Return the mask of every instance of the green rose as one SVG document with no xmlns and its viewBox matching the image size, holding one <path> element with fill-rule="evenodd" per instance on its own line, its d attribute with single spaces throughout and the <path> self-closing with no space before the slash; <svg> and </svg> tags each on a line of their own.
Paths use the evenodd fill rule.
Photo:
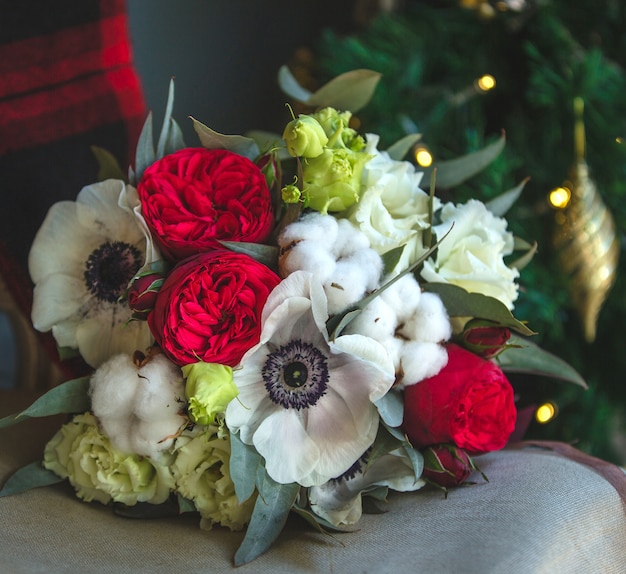
<svg viewBox="0 0 626 574">
<path fill-rule="evenodd" d="M 112 500 L 130 506 L 140 502 L 158 504 L 165 501 L 175 484 L 166 464 L 159 464 L 147 457 L 123 453 L 112 446 L 109 440 L 98 428 L 96 418 L 88 412 L 74 417 L 72 421 L 62 426 L 55 436 L 46 445 L 44 453 L 44 467 L 54 472 L 62 478 L 67 478 L 75 489 L 78 497 L 87 502 L 95 500 L 105 504 Z"/>
<path fill-rule="evenodd" d="M 185 393 L 188 400 L 188 413 L 191 420 L 198 424 L 206 426 L 213 423 L 217 414 L 224 412 L 228 403 L 238 395 L 238 390 L 233 380 L 232 370 L 230 366 L 214 363 L 197 362 L 182 367 L 183 376 L 186 378 Z"/>
<path fill-rule="evenodd" d="M 230 441 L 228 431 L 215 425 L 205 427 L 197 426 L 192 430 L 185 430 L 176 440 L 173 451 L 176 456 L 171 469 L 176 481 L 176 489 L 184 497 L 193 501 L 202 518 L 201 527 L 209 530 L 215 522 L 233 530 L 241 530 L 249 520 L 256 500 L 254 496 L 240 504 L 235 493 L 235 488 L 230 476 Z"/>
<path fill-rule="evenodd" d="M 290 155 L 297 157 L 314 158 L 320 155 L 328 141 L 328 138 L 323 128 L 315 118 L 304 114 L 289 122 L 285 128 L 282 136 L 286 143 Z"/>
<path fill-rule="evenodd" d="M 361 152 L 354 152 L 345 148 L 327 149 L 319 156 L 305 162 L 303 166 L 303 187 L 305 195 L 305 207 L 309 207 L 323 214 L 342 211 L 353 205 L 359 200 L 363 167 L 371 156 Z"/>
</svg>

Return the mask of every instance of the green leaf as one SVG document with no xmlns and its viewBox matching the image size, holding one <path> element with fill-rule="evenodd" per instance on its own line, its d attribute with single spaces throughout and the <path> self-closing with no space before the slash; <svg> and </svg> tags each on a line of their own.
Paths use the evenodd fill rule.
<svg viewBox="0 0 626 574">
<path fill-rule="evenodd" d="M 421 138 L 421 134 L 410 134 L 405 136 L 396 142 L 386 150 L 391 158 L 398 161 L 403 160 L 406 155 Z"/>
<path fill-rule="evenodd" d="M 0 491 L 0 497 L 8 496 L 35 488 L 61 483 L 64 479 L 53 472 L 43 467 L 41 461 L 36 461 L 25 466 L 16 471 L 5 483 Z"/>
<path fill-rule="evenodd" d="M 518 186 L 509 190 L 494 198 L 485 204 L 488 209 L 496 216 L 503 217 L 519 198 L 525 185 L 529 180 L 529 178 L 525 178 Z"/>
<path fill-rule="evenodd" d="M 149 112 L 139 137 L 136 150 L 134 176 L 134 181 L 130 181 L 133 185 L 139 182 L 146 168 L 152 164 L 156 160 L 153 138 L 153 127 L 152 112 Z"/>
<path fill-rule="evenodd" d="M 355 113 L 365 107 L 372 97 L 382 74 L 370 70 L 360 69 L 347 72 L 336 77 L 323 86 L 309 97 L 305 103 L 311 106 L 322 107 L 333 107 L 339 110 L 348 110 Z"/>
<path fill-rule="evenodd" d="M 90 148 L 98 163 L 99 169 L 97 176 L 98 181 L 103 181 L 109 179 L 118 179 L 123 181 L 127 181 L 127 176 L 123 171 L 114 155 L 105 149 L 95 145 Z"/>
<path fill-rule="evenodd" d="M 523 323 L 517 320 L 502 302 L 494 298 L 478 293 L 471 293 L 456 285 L 440 283 L 427 283 L 422 286 L 425 291 L 438 294 L 451 317 L 469 317 L 489 320 L 511 329 L 523 335 L 531 335 L 536 334 Z"/>
<path fill-rule="evenodd" d="M 384 268 L 383 271 L 383 275 L 387 275 L 391 273 L 395 268 L 400 260 L 406 246 L 407 245 L 402 245 L 402 246 L 394 248 L 388 251 L 381 256 L 382 258 Z"/>
<path fill-rule="evenodd" d="M 367 466 L 371 465 L 379 458 L 407 444 L 406 440 L 402 434 L 400 439 L 397 435 L 391 433 L 385 424 L 380 424 L 375 440 L 368 455 Z"/>
<path fill-rule="evenodd" d="M 195 119 L 191 117 L 193 123 L 194 129 L 198 135 L 202 145 L 208 149 L 225 149 L 243 156 L 253 161 L 259 156 L 260 152 L 258 145 L 253 139 L 238 135 L 227 135 L 218 133 Z"/>
<path fill-rule="evenodd" d="M 542 349 L 534 343 L 526 339 L 512 335 L 509 341 L 510 346 L 497 356 L 496 360 L 501 368 L 507 372 L 540 375 L 576 384 L 586 389 L 587 385 L 583 377 L 568 363 L 556 356 Z"/>
<path fill-rule="evenodd" d="M 172 77 L 170 81 L 168 95 L 162 128 L 157 145 L 156 158 L 161 159 L 166 155 L 185 147 L 182 141 L 182 134 L 179 127 L 172 118 L 172 114 L 174 102 L 174 81 Z M 182 144 L 180 148 L 172 149 L 178 144 Z"/>
<path fill-rule="evenodd" d="M 229 241 L 219 241 L 223 246 L 235 252 L 245 254 L 249 256 L 273 270 L 278 271 L 278 257 L 279 251 L 278 247 L 274 246 L 253 243 Z"/>
<path fill-rule="evenodd" d="M 388 425 L 392 427 L 398 427 L 402 424 L 404 408 L 403 398 L 401 394 L 392 390 L 388 392 L 380 399 L 374 403 L 377 408 L 381 418 Z"/>
<path fill-rule="evenodd" d="M 257 473 L 263 462 L 260 455 L 253 446 L 244 444 L 237 434 L 230 432 L 231 453 L 230 458 L 230 474 L 234 484 L 236 494 L 239 502 L 243 502 L 249 499 L 254 492 L 256 481 Z"/>
<path fill-rule="evenodd" d="M 26 409 L 20 412 L 0 419 L 0 428 L 4 428 L 22 421 L 28 418 L 48 416 L 65 413 L 80 413 L 89 410 L 90 406 L 90 402 L 88 394 L 89 388 L 89 377 L 83 377 L 65 382 L 51 389 L 39 398 Z"/>
<path fill-rule="evenodd" d="M 291 72 L 288 66 L 284 65 L 279 69 L 278 76 L 278 83 L 282 91 L 288 96 L 295 100 L 303 103 L 308 101 L 312 93 L 301 86 Z"/>
<path fill-rule="evenodd" d="M 245 137 L 249 138 L 256 142 L 257 145 L 260 150 L 276 150 L 279 160 L 293 159 L 287 150 L 286 145 L 280 134 L 261 130 L 252 130 L 245 133 Z"/>
<path fill-rule="evenodd" d="M 439 162 L 424 170 L 424 186 L 428 185 L 427 182 L 433 169 L 437 169 L 437 185 L 445 189 L 454 187 L 480 172 L 492 162 L 502 151 L 505 145 L 505 138 L 504 133 L 498 140 L 491 144 L 480 150 L 452 160 Z"/>
<path fill-rule="evenodd" d="M 285 525 L 288 515 L 296 500 L 300 487 L 297 483 L 281 484 L 276 482 L 268 476 L 264 468 L 260 468 L 257 483 L 259 494 L 243 541 L 235 555 L 234 564 L 238 566 L 250 562 L 265 552 L 277 538 Z"/>
<path fill-rule="evenodd" d="M 318 532 L 332 537 L 328 531 L 343 532 L 354 532 L 359 530 L 360 526 L 353 525 L 347 526 L 340 525 L 336 526 L 324 519 L 318 516 L 309 509 L 298 506 L 294 506 L 292 509 L 293 512 L 302 518 Z"/>
<path fill-rule="evenodd" d="M 520 270 L 527 266 L 533 258 L 536 253 L 538 249 L 538 243 L 536 242 L 532 245 L 527 243 L 522 240 L 518 241 L 516 237 L 515 242 L 515 248 L 517 249 L 521 245 L 525 244 L 527 250 L 525 254 L 510 263 L 510 267 Z"/>
</svg>

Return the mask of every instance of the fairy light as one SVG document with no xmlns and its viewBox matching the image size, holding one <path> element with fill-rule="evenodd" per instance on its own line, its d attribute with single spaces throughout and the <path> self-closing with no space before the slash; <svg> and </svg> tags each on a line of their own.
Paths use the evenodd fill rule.
<svg viewBox="0 0 626 574">
<path fill-rule="evenodd" d="M 490 74 L 486 74 L 476 80 L 476 85 L 481 91 L 486 92 L 492 90 L 496 85 L 496 81 L 494 77 Z"/>
<path fill-rule="evenodd" d="M 557 413 L 557 409 L 555 404 L 551 402 L 547 402 L 537 407 L 535 414 L 535 418 L 538 423 L 543 424 L 547 423 L 556 417 Z"/>
<path fill-rule="evenodd" d="M 562 186 L 554 189 L 549 193 L 548 200 L 551 206 L 558 209 L 563 209 L 568 206 L 571 198 L 571 191 L 566 187 Z"/>
<path fill-rule="evenodd" d="M 414 156 L 417 164 L 422 167 L 428 167 L 432 164 L 433 160 L 432 154 L 428 150 L 425 146 L 420 146 L 415 149 Z"/>
<path fill-rule="evenodd" d="M 618 136 L 618 137 L 615 138 L 616 143 L 621 144 L 622 144 L 624 140 L 623 138 Z"/>
</svg>

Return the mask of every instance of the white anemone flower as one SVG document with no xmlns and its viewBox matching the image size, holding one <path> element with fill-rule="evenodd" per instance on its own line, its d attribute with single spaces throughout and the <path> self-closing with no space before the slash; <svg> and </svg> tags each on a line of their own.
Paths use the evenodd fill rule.
<svg viewBox="0 0 626 574">
<path fill-rule="evenodd" d="M 355 524 L 360 520 L 362 513 L 362 496 L 367 493 L 379 487 L 387 487 L 394 491 L 403 492 L 415 491 L 423 487 L 427 483 L 420 477 L 423 466 L 423 459 L 420 453 L 415 452 L 420 463 L 417 470 L 403 447 L 383 455 L 368 464 L 367 454 L 362 457 L 343 475 L 320 486 L 312 487 L 309 494 L 312 510 L 319 516 L 335 526 L 347 526 Z"/>
<path fill-rule="evenodd" d="M 35 285 L 32 318 L 33 326 L 42 333 L 51 330 L 59 346 L 77 349 L 88 364 L 96 368 L 110 357 L 119 353 L 130 353 L 147 348 L 152 340 L 148 325 L 142 321 L 132 321 L 129 306 L 119 300 L 129 281 L 145 263 L 148 240 L 132 212 L 132 207 L 136 202 L 136 190 L 118 180 L 108 180 L 82 188 L 75 202 L 67 201 L 58 202 L 51 207 L 33 242 L 29 257 L 29 271 Z"/>
<path fill-rule="evenodd" d="M 389 355 L 381 344 L 368 337 L 358 334 L 341 336 L 329 342 L 326 327 L 328 315 L 326 298 L 322 285 L 311 273 L 296 270 L 280 283 L 270 295 L 263 310 L 261 341 L 244 355 L 239 369 L 234 370 L 234 380 L 241 394 L 226 409 L 226 423 L 233 432 L 239 432 L 242 442 L 253 446 L 265 458 L 267 474 L 279 483 L 298 483 L 304 486 L 320 485 L 345 472 L 373 444 L 379 425 L 379 416 L 373 403 L 385 395 L 394 382 L 394 367 Z"/>
</svg>

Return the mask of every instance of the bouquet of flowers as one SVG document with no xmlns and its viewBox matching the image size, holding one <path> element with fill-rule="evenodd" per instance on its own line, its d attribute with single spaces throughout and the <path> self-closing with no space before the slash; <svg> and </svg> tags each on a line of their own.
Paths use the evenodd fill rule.
<svg viewBox="0 0 626 574">
<path fill-rule="evenodd" d="M 219 134 L 193 119 L 201 146 L 186 148 L 172 114 L 173 86 L 162 130 L 155 149 L 150 115 L 139 140 L 135 165 L 126 177 L 101 150 L 103 173 L 113 175 L 81 190 L 75 202 L 58 202 L 50 210 L 33 243 L 28 266 L 35 286 L 32 318 L 36 330 L 51 331 L 60 349 L 77 351 L 93 372 L 55 387 L 22 412 L 0 421 L 2 427 L 33 416 L 68 413 L 68 421 L 47 444 L 42 461 L 21 469 L 3 486 L 3 495 L 68 479 L 79 498 L 142 513 L 147 504 L 200 513 L 202 528 L 218 525 L 247 531 L 234 563 L 242 565 L 264 552 L 278 536 L 290 512 L 296 512 L 323 530 L 349 530 L 360 520 L 365 497 L 384 502 L 388 490 L 414 491 L 431 482 L 445 488 L 462 484 L 477 468 L 472 457 L 504 447 L 516 425 L 515 395 L 505 370 L 543 372 L 584 384 L 572 369 L 523 338 L 533 332 L 511 314 L 518 292 L 519 270 L 535 249 L 512 235 L 503 216 L 524 184 L 486 205 L 476 199 L 460 205 L 437 198 L 434 175 L 429 180 L 403 157 L 419 138 L 413 134 L 383 152 L 376 134 L 359 134 L 350 121 L 375 88 L 378 74 L 362 70 L 340 76 L 313 94 L 303 91 L 283 69 L 283 86 L 311 109 L 288 122 L 282 135 L 253 134 L 249 137 Z M 437 166 L 437 177 L 449 186 L 470 176 L 502 150 L 503 139 L 476 154 Z M 527 252 L 514 262 L 505 261 L 520 245 Z"/>
</svg>

